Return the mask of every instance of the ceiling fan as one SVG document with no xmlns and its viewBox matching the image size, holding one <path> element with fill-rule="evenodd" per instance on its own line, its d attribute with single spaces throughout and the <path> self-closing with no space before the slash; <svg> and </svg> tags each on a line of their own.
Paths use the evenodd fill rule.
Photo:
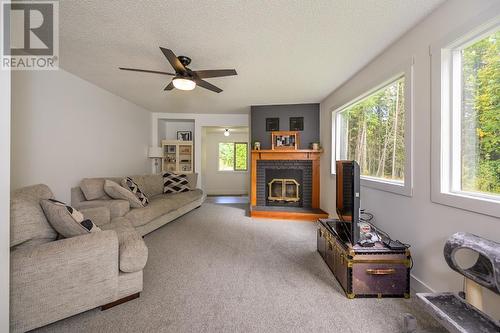
<svg viewBox="0 0 500 333">
<path fill-rule="evenodd" d="M 150 73 L 174 76 L 172 80 L 164 89 L 165 91 L 174 89 L 174 87 L 181 90 L 193 90 L 197 85 L 201 87 L 217 93 L 224 91 L 216 86 L 202 79 L 209 78 L 237 75 L 236 69 L 206 70 L 193 71 L 187 67 L 191 62 L 190 58 L 186 56 L 176 56 L 172 50 L 161 47 L 159 47 L 175 71 L 175 74 L 166 72 L 140 69 L 119 67 L 120 70 L 124 70 Z"/>
</svg>

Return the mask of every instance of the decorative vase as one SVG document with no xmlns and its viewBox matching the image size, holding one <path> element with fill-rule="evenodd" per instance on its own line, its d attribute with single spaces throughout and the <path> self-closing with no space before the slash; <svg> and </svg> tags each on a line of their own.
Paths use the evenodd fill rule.
<svg viewBox="0 0 500 333">
<path fill-rule="evenodd" d="M 316 142 L 312 143 L 312 149 L 315 150 L 319 150 L 320 148 L 320 144 Z"/>
<path fill-rule="evenodd" d="M 261 148 L 261 143 L 257 141 L 255 142 L 254 143 L 254 150 L 260 150 Z"/>
</svg>

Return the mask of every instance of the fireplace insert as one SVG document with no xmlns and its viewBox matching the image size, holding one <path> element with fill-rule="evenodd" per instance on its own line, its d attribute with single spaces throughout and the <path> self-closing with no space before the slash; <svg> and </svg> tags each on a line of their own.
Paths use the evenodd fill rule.
<svg viewBox="0 0 500 333">
<path fill-rule="evenodd" d="M 273 201 L 278 201 L 295 202 L 300 201 L 299 190 L 300 184 L 294 179 L 281 179 L 275 178 L 269 182 L 268 187 L 269 191 L 268 200 Z"/>
<path fill-rule="evenodd" d="M 266 181 L 266 206 L 303 207 L 303 170 L 299 169 L 265 169 Z"/>
</svg>

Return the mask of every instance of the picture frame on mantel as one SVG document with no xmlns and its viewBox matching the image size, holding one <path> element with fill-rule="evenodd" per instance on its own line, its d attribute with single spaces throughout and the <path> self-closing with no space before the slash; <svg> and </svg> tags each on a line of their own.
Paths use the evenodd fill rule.
<svg viewBox="0 0 500 333">
<path fill-rule="evenodd" d="M 266 118 L 266 131 L 270 132 L 275 131 L 279 131 L 279 118 Z"/>
<path fill-rule="evenodd" d="M 298 150 L 299 146 L 300 137 L 298 131 L 273 131 L 271 134 L 271 138 L 272 150 Z"/>
</svg>

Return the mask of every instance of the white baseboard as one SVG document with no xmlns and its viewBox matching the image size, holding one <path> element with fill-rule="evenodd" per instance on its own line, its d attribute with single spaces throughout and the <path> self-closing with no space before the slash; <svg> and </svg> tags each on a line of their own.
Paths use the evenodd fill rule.
<svg viewBox="0 0 500 333">
<path fill-rule="evenodd" d="M 410 285 L 412 290 L 417 293 L 435 293 L 435 290 L 434 290 L 429 286 L 425 283 L 416 277 L 412 274 L 410 274 Z"/>
</svg>

